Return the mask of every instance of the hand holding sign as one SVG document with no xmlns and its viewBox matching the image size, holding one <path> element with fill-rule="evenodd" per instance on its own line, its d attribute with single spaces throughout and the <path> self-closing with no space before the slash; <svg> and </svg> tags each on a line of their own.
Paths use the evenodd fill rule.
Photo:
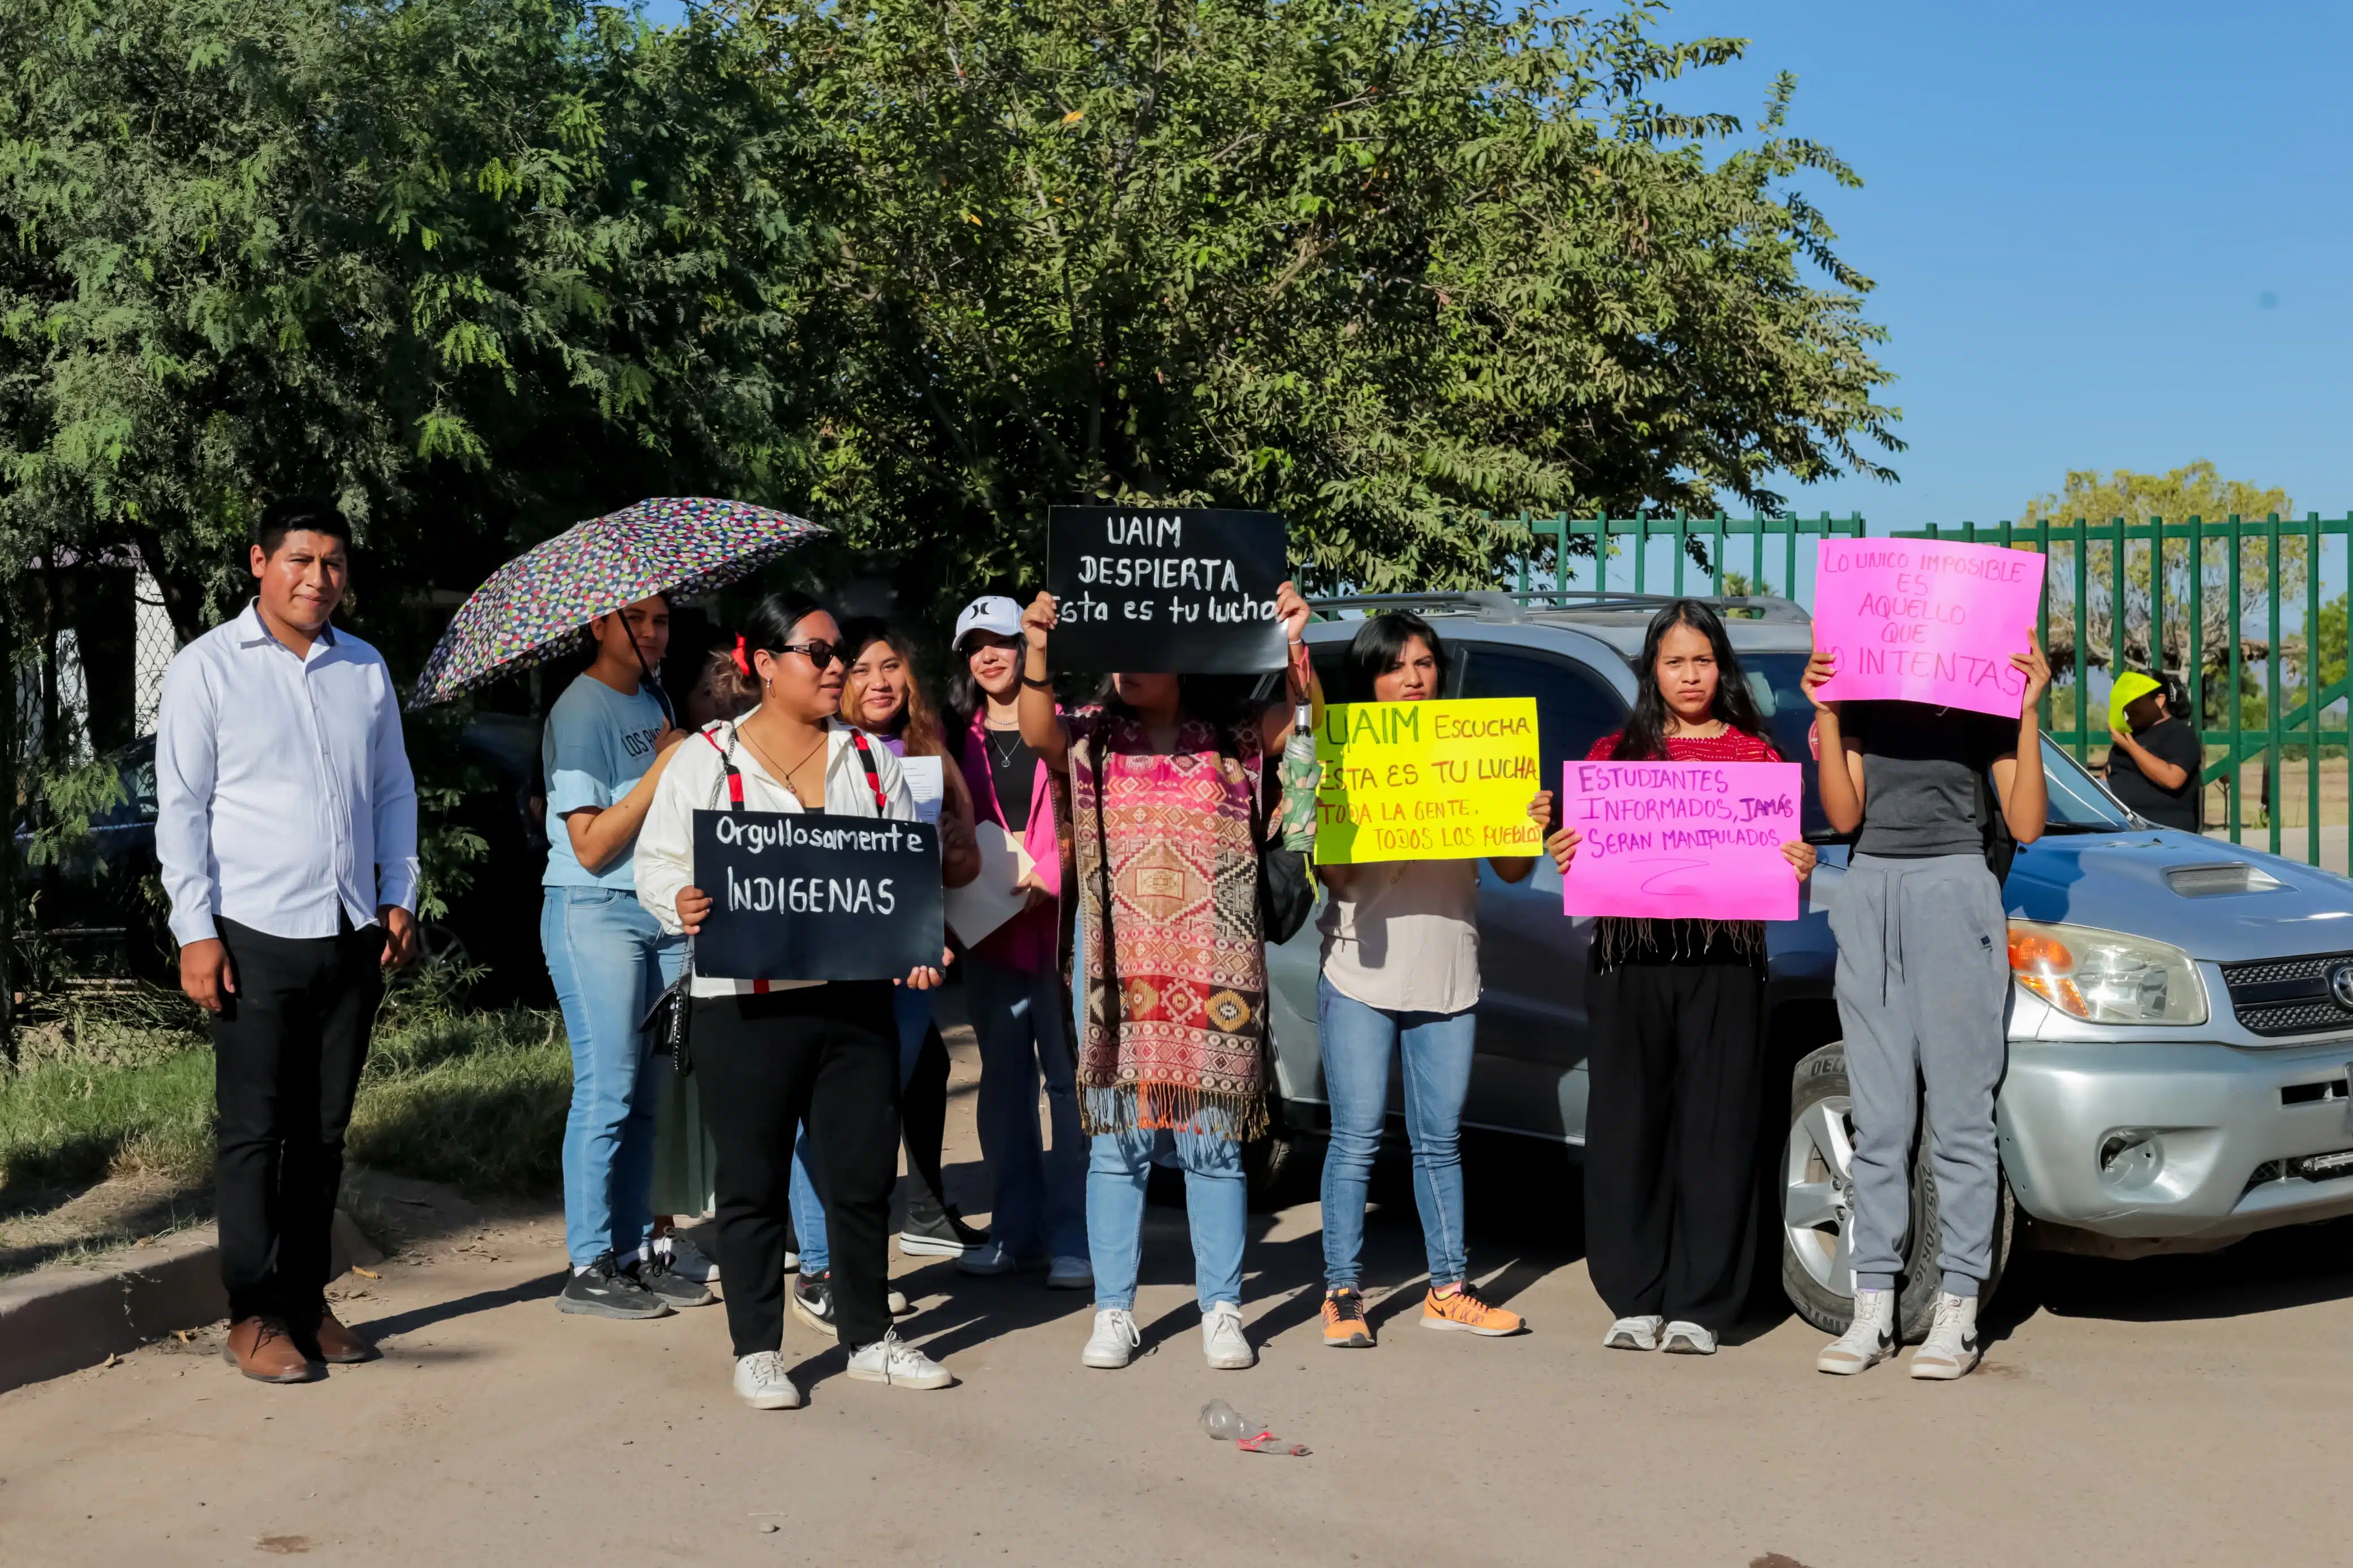
<svg viewBox="0 0 2353 1568">
<path fill-rule="evenodd" d="M 1808 689 L 1816 702 L 1892 699 L 2014 716 L 2041 695 L 2021 651 L 2031 647 L 2047 564 L 2039 552 L 1938 541 L 1879 539 L 1825 539 L 1819 543 L 1814 628 L 1816 648 L 1831 656 L 1819 681 L 1810 668 Z"/>
</svg>

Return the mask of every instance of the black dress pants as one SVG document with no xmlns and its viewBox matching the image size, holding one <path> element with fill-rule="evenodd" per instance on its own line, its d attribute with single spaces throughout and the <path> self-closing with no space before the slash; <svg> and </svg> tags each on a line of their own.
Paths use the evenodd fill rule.
<svg viewBox="0 0 2353 1568">
<path fill-rule="evenodd" d="M 281 939 L 221 918 L 216 923 L 236 985 L 212 1021 L 217 1108 L 216 1185 L 222 1268 L 231 1320 L 273 1315 L 306 1330 L 321 1313 L 330 1267 L 330 1233 L 343 1171 L 343 1142 L 382 992 L 383 931 L 376 924 L 318 939 Z"/>
<path fill-rule="evenodd" d="M 1588 984 L 1591 1023 L 1585 1170 L 1586 1237 L 1590 1277 L 1599 1294 L 1616 1317 L 1656 1315 L 1724 1333 L 1737 1323 L 1746 1295 L 1754 1256 L 1755 1156 L 1761 1094 L 1763 970 L 1752 962 L 1637 962 L 1595 972 Z"/>
<path fill-rule="evenodd" d="M 945 1205 L 942 1169 L 950 1061 L 942 1035 L 935 1023 L 929 1027 L 912 1074 L 902 1093 L 902 1140 L 911 1182 L 909 1210 L 917 1213 L 927 1199 L 934 1208 Z"/>
<path fill-rule="evenodd" d="M 702 1110 L 715 1145 L 715 1241 L 734 1354 L 741 1356 L 781 1348 L 793 1129 L 806 1116 L 829 1234 L 838 1336 L 850 1347 L 880 1341 L 892 1326 L 887 1302 L 888 1235 L 899 1143 L 898 1050 L 888 982 L 837 982 L 765 994 L 695 998 L 691 1039 Z"/>
</svg>

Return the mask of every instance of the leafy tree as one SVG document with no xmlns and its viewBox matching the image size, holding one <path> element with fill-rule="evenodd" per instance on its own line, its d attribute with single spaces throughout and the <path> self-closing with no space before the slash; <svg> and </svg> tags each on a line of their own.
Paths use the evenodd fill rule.
<svg viewBox="0 0 2353 1568">
<path fill-rule="evenodd" d="M 0 563 L 14 566 L 58 543 L 136 543 L 185 635 L 204 627 L 247 592 L 235 558 L 254 510 L 273 492 L 325 489 L 362 524 L 359 614 L 381 636 L 406 588 L 476 582 L 519 543 L 648 493 L 718 489 L 776 496 L 797 487 L 808 454 L 800 390 L 817 380 L 804 280 L 815 237 L 794 187 L 805 116 L 717 26 L 654 30 L 617 8 L 546 0 L 7 0 L 0 23 Z"/>
<path fill-rule="evenodd" d="M 2273 649 L 2257 626 L 2274 587 L 2264 551 L 2246 544 L 2240 551 L 2241 591 L 2237 605 L 2230 603 L 2228 541 L 2205 541 L 2194 573 L 2189 540 L 2164 542 L 2161 575 L 2155 571 L 2147 542 L 2126 545 L 2123 605 L 2125 663 L 2133 668 L 2186 671 L 2190 661 L 2190 619 L 2199 616 L 2206 689 L 2219 692 L 2226 682 L 2232 637 L 2239 637 L 2242 665 L 2269 658 Z M 2060 493 L 2031 500 L 2017 521 L 2021 528 L 2047 520 L 2055 532 L 2080 518 L 2094 525 L 2114 521 L 2221 522 L 2234 515 L 2252 521 L 2293 512 L 2287 491 L 2222 479 L 2213 463 L 2201 460 L 2165 473 L 2070 471 Z M 2084 559 L 2085 626 L 2080 637 L 2075 627 L 2073 551 L 2052 552 L 2049 582 L 2050 655 L 2056 671 L 2107 667 L 2113 657 L 2116 613 L 2112 544 L 2089 543 Z M 2293 595 L 2304 585 L 2307 553 L 2304 541 L 2284 537 L 2279 552 L 2279 593 Z M 2153 584 L 2161 580 L 2164 591 L 2163 622 L 2156 647 L 2150 637 Z"/>
<path fill-rule="evenodd" d="M 1655 41 L 1651 4 L 1600 15 L 1484 0 L 733 0 L 722 7 L 765 47 L 784 94 L 807 103 L 829 133 L 828 171 L 846 189 L 833 299 L 847 314 L 837 404 L 821 433 L 824 470 L 813 504 L 862 542 L 902 551 L 904 586 L 945 597 L 1035 569 L 1047 505 L 1091 498 L 1220 501 L 1288 512 L 1312 583 L 1369 589 L 1483 584 L 1535 542 L 1510 519 L 1522 510 L 1713 510 L 1720 493 L 1774 509 L 1776 476 L 1886 475 L 1870 453 L 1896 448 L 1860 277 L 1834 255 L 1830 225 L 1788 182 L 1804 171 L 1860 184 L 1831 153 L 1786 129 L 1792 82 L 1778 84 L 1754 145 L 1712 156 L 1733 118 L 1672 114 L 1648 95 L 1661 83 L 1739 55 L 1739 40 Z"/>
</svg>

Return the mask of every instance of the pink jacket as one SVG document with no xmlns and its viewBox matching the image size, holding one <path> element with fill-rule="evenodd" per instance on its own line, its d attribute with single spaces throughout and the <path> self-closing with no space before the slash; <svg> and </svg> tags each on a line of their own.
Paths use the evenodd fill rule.
<svg viewBox="0 0 2353 1568">
<path fill-rule="evenodd" d="M 972 949 L 973 955 L 1006 968 L 1030 973 L 1059 965 L 1060 919 L 1058 902 L 1030 910 L 1008 921 Z M 1061 893 L 1062 860 L 1050 771 L 1042 761 L 1036 764 L 1029 809 L 1021 844 L 1037 864 L 1039 880 L 1059 900 Z M 984 714 L 974 714 L 959 760 L 978 822 L 1006 826 L 987 757 Z"/>
</svg>

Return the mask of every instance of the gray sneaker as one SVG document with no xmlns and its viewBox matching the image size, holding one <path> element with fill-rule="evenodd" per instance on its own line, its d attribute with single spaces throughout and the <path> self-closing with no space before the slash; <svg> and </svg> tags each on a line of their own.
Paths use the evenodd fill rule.
<svg viewBox="0 0 2353 1568">
<path fill-rule="evenodd" d="M 673 1308 L 688 1308 L 713 1304 L 718 1299 L 706 1286 L 678 1272 L 667 1253 L 656 1252 L 650 1259 L 640 1259 L 623 1272 L 633 1278 L 649 1291 Z"/>
<path fill-rule="evenodd" d="M 559 1310 L 565 1314 L 581 1314 L 628 1320 L 655 1319 L 671 1314 L 670 1305 L 631 1275 L 618 1270 L 609 1251 L 586 1268 L 575 1272 L 564 1287 L 559 1298 Z"/>
</svg>

